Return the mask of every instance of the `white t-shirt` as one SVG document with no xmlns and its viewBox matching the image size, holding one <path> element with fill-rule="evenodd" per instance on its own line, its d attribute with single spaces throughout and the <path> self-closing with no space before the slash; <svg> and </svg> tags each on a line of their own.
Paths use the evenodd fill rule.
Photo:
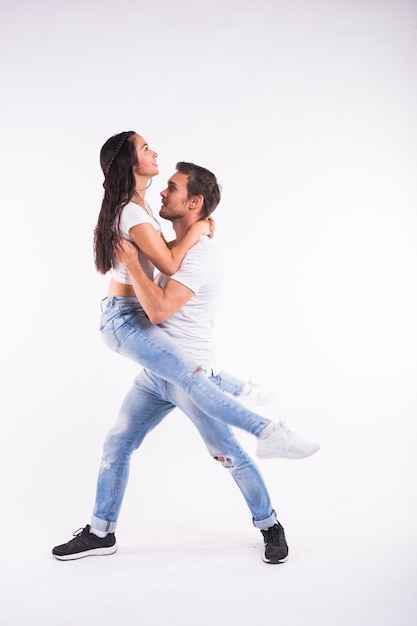
<svg viewBox="0 0 417 626">
<path fill-rule="evenodd" d="M 134 226 L 139 224 L 148 223 L 152 225 L 158 233 L 161 233 L 161 226 L 157 219 L 155 218 L 149 205 L 145 201 L 146 210 L 133 202 L 129 202 L 122 210 L 119 227 L 122 236 L 130 241 L 134 241 L 129 234 L 129 230 Z M 111 276 L 117 281 L 124 284 L 132 284 L 128 273 L 125 267 L 117 259 L 113 259 L 113 266 L 111 269 Z M 155 266 L 146 256 L 143 252 L 139 250 L 139 261 L 142 267 L 149 279 L 153 280 Z"/>
<path fill-rule="evenodd" d="M 209 369 L 212 361 L 214 316 L 220 299 L 222 283 L 222 275 L 220 258 L 213 241 L 206 236 L 202 236 L 197 244 L 188 251 L 178 271 L 170 277 L 163 274 L 159 274 L 158 281 L 159 286 L 164 288 L 170 278 L 184 285 L 195 293 L 186 304 L 159 326 L 163 329 L 200 365 Z"/>
</svg>

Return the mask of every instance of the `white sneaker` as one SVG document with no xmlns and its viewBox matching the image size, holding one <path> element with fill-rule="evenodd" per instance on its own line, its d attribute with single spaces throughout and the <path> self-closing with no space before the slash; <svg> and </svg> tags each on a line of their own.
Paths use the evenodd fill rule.
<svg viewBox="0 0 417 626">
<path fill-rule="evenodd" d="M 262 435 L 258 437 L 257 452 L 257 456 L 261 458 L 279 458 L 298 459 L 310 456 L 317 452 L 321 448 L 318 444 L 302 439 L 297 433 L 286 426 L 283 420 L 277 423 L 273 421 L 265 427 L 265 432 L 263 438 Z"/>
<path fill-rule="evenodd" d="M 248 381 L 245 386 L 242 392 L 238 398 L 241 398 L 246 404 L 255 406 L 264 405 L 272 403 L 276 399 L 278 395 L 275 390 L 263 388 L 261 384 Z"/>
</svg>

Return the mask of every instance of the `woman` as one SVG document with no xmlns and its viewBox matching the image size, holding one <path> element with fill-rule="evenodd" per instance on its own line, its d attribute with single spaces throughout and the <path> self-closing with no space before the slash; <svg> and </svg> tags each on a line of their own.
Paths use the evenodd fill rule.
<svg viewBox="0 0 417 626">
<path fill-rule="evenodd" d="M 145 194 L 153 177 L 159 173 L 156 161 L 157 153 L 151 150 L 145 140 L 132 130 L 111 137 L 101 148 L 100 161 L 105 178 L 103 185 L 105 192 L 94 236 L 94 248 L 96 269 L 103 274 L 111 271 L 111 279 L 107 298 L 102 303 L 101 331 L 104 340 L 110 348 L 135 361 L 162 378 L 180 387 L 206 415 L 252 433 L 258 438 L 258 457 L 273 457 L 300 458 L 317 452 L 318 446 L 304 441 L 281 423 L 275 423 L 252 412 L 228 397 L 215 385 L 211 382 L 202 368 L 180 349 L 169 335 L 156 325 L 151 324 L 136 297 L 127 272 L 114 256 L 114 246 L 119 235 L 134 242 L 139 249 L 139 260 L 148 278 L 152 279 L 155 267 L 169 276 L 177 271 L 187 251 L 204 235 L 210 235 L 211 228 L 209 219 L 201 219 L 193 225 L 178 245 L 167 244 L 162 235 L 160 226 L 145 199 Z M 219 189 L 214 208 L 220 199 Z"/>
<path fill-rule="evenodd" d="M 172 275 L 178 268 L 187 250 L 198 241 L 199 234 L 210 234 L 211 223 L 202 221 L 194 231 L 190 232 L 190 237 L 174 249 L 165 241 L 159 224 L 145 199 L 145 193 L 154 175 L 158 175 L 157 156 L 140 137 L 132 131 L 111 137 L 104 145 L 101 152 L 101 164 L 106 177 L 104 185 L 105 193 L 95 235 L 96 268 L 104 274 L 110 270 L 112 276 L 108 296 L 135 296 L 128 275 L 124 267 L 113 256 L 112 246 L 114 233 L 114 225 L 123 214 L 123 223 L 119 225 L 119 233 L 126 238 L 141 246 L 140 258 L 142 266 L 148 269 L 149 275 L 153 274 L 153 266 L 168 275 Z M 265 389 L 260 385 L 251 381 L 243 382 L 223 370 L 216 374 L 212 374 L 211 381 L 218 385 L 222 390 L 236 397 L 243 397 L 247 404 L 268 404 L 276 398 L 276 394 L 271 390 Z M 151 177 L 142 190 L 134 189 L 132 194 L 130 186 L 132 181 L 122 183 L 128 187 L 125 192 L 119 187 L 121 179 L 126 177 L 122 174 L 125 154 L 119 154 L 125 141 L 130 138 L 137 151 L 142 151 L 141 161 Z M 131 207 L 120 203 L 120 196 L 124 197 L 123 192 L 130 198 Z M 129 179 L 130 162 L 128 161 L 127 175 Z M 132 234 L 128 231 L 133 221 Z M 147 216 L 137 208 L 145 209 Z M 140 223 L 136 223 L 139 218 L 143 219 Z M 139 170 L 135 174 L 139 179 Z"/>
</svg>

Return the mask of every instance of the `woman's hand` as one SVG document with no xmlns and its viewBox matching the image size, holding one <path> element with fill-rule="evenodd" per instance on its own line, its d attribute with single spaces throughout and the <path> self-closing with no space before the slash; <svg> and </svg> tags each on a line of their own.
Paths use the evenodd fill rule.
<svg viewBox="0 0 417 626">
<path fill-rule="evenodd" d="M 198 221 L 191 225 L 190 228 L 194 229 L 201 234 L 199 236 L 205 235 L 211 238 L 214 236 L 215 224 L 213 219 L 209 217 Z"/>
<path fill-rule="evenodd" d="M 206 219 L 208 219 L 210 223 L 210 232 L 208 236 L 209 238 L 213 238 L 215 233 L 215 220 L 212 218 L 210 217 Z"/>
</svg>

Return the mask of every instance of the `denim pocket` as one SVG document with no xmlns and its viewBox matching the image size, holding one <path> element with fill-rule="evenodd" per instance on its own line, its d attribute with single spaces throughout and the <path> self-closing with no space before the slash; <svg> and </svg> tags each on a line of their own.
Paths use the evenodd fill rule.
<svg viewBox="0 0 417 626">
<path fill-rule="evenodd" d="M 100 325 L 100 333 L 103 340 L 107 347 L 116 352 L 118 352 L 120 348 L 120 342 L 115 331 L 114 324 L 113 320 L 108 320 Z"/>
</svg>

